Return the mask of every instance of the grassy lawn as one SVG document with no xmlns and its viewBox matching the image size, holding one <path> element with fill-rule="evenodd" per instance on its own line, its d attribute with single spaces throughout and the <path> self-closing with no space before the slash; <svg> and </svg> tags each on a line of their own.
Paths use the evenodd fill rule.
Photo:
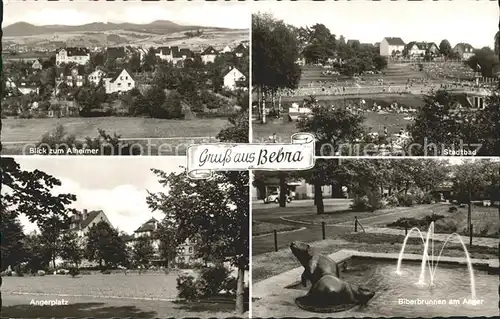
<svg viewBox="0 0 500 319">
<path fill-rule="evenodd" d="M 275 229 L 278 232 L 295 230 L 301 228 L 297 226 L 293 226 L 282 224 L 278 224 L 263 222 L 253 221 L 252 224 L 252 236 L 256 236 L 266 234 L 270 234 L 274 232 Z"/>
<path fill-rule="evenodd" d="M 31 119 L 2 119 L 2 142 L 16 142 L 21 141 L 38 142 L 43 134 L 53 131 L 54 127 L 59 124 L 63 125 L 67 132 L 74 135 L 79 139 L 87 137 L 96 137 L 98 134 L 98 129 L 103 129 L 110 134 L 116 133 L 123 138 L 158 138 L 181 137 L 215 137 L 220 131 L 220 130 L 228 125 L 228 120 L 219 118 L 207 119 L 181 120 L 168 120 L 149 118 L 127 117 L 97 117 L 93 118 L 59 118 Z"/>
<path fill-rule="evenodd" d="M 342 249 L 350 249 L 370 252 L 389 253 L 399 253 L 404 236 L 364 233 L 348 233 L 329 236 L 327 240 L 317 241 L 312 244 L 321 254 L 330 254 Z M 252 263 L 252 279 L 254 283 L 301 266 L 287 247 L 276 252 L 270 252 L 253 256 Z M 498 249 L 492 248 L 473 246 L 468 249 L 471 258 L 482 258 L 489 259 L 498 258 Z M 448 243 L 442 254 L 451 257 L 462 257 L 465 255 L 460 244 Z M 410 238 L 406 244 L 405 253 L 422 254 L 422 244 L 420 239 Z M 441 249 L 442 242 L 436 242 L 434 247 L 435 251 Z"/>
<path fill-rule="evenodd" d="M 30 318 L 45 317 L 90 317 L 99 318 L 122 317 L 146 318 L 167 317 L 221 317 L 234 316 L 234 302 L 230 300 L 218 302 L 180 302 L 175 300 L 177 296 L 176 282 L 177 274 L 149 273 L 140 275 L 134 274 L 123 275 L 119 273 L 108 275 L 83 275 L 76 278 L 60 275 L 25 277 L 4 277 L 2 289 L 2 317 Z M 54 300 L 63 298 L 69 302 L 67 306 L 59 306 L 45 307 L 30 305 L 30 300 Z"/>
</svg>

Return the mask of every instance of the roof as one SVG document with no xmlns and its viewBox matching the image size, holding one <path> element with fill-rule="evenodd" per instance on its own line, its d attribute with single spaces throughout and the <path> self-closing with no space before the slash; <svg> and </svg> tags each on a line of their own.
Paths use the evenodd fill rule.
<svg viewBox="0 0 500 319">
<path fill-rule="evenodd" d="M 101 213 L 105 214 L 104 213 L 102 210 L 95 210 L 97 211 L 92 211 L 88 212 L 87 217 L 86 219 L 81 221 L 79 225 L 81 228 L 78 229 L 83 229 L 90 225 L 93 220 Z M 77 220 L 76 215 L 74 215 L 70 218 L 74 221 Z"/>
<path fill-rule="evenodd" d="M 419 50 L 427 50 L 431 48 L 432 46 L 436 46 L 437 47 L 435 43 L 433 42 L 427 43 L 429 42 L 420 42 L 412 41 L 407 44 L 407 48 L 409 49 L 414 45 L 416 45 Z"/>
<path fill-rule="evenodd" d="M 216 50 L 211 46 L 207 47 L 201 54 L 202 55 L 217 55 L 218 53 L 218 51 Z"/>
<path fill-rule="evenodd" d="M 180 49 L 179 51 L 182 56 L 190 57 L 193 54 L 191 50 L 186 48 L 182 48 L 184 49 Z"/>
<path fill-rule="evenodd" d="M 123 70 L 115 70 L 107 73 L 106 78 L 110 78 L 111 79 L 110 82 L 112 82 L 116 81 L 121 73 L 125 70 L 127 72 L 131 79 L 133 79 L 131 75 L 131 72 L 126 69 L 121 69 Z"/>
<path fill-rule="evenodd" d="M 159 223 L 158 222 L 155 218 L 151 218 L 151 219 L 147 221 L 136 230 L 133 232 L 147 232 L 156 230 L 155 224 Z"/>
<path fill-rule="evenodd" d="M 465 43 L 461 42 L 463 43 L 458 43 L 454 48 L 453 50 L 458 50 L 465 51 L 465 49 L 472 50 L 473 52 L 474 48 L 471 44 Z"/>
<path fill-rule="evenodd" d="M 88 49 L 86 48 L 66 47 L 68 48 L 62 48 L 57 51 L 59 52 L 62 50 L 66 50 L 68 56 L 86 56 L 90 54 Z"/>
<path fill-rule="evenodd" d="M 401 38 L 397 37 L 385 37 L 384 39 L 386 40 L 389 45 L 395 45 L 400 46 L 400 45 L 404 46 L 405 44 L 403 40 Z"/>
<path fill-rule="evenodd" d="M 231 71 L 235 70 L 236 71 L 242 75 L 244 76 L 244 74 L 236 68 L 234 67 L 227 67 L 226 69 L 225 67 L 225 72 L 222 74 L 225 74 L 224 77 L 228 75 Z"/>
<path fill-rule="evenodd" d="M 246 47 L 241 43 L 232 51 L 235 53 L 246 53 L 248 51 Z"/>
</svg>

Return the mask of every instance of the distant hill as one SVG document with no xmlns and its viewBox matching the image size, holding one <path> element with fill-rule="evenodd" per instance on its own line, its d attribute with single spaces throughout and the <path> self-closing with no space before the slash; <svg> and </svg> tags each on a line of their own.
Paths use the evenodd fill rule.
<svg viewBox="0 0 500 319">
<path fill-rule="evenodd" d="M 215 29 L 212 27 L 179 25 L 171 21 L 163 20 L 159 20 L 146 24 L 120 23 L 106 23 L 96 22 L 77 26 L 59 25 L 50 25 L 36 26 L 32 24 L 24 22 L 20 22 L 9 25 L 3 28 L 3 36 L 7 37 L 22 36 L 29 36 L 54 33 L 81 32 L 101 32 L 117 30 L 132 31 L 159 34 L 169 33 L 199 29 Z M 221 30 L 230 30 L 228 29 L 218 28 Z"/>
</svg>

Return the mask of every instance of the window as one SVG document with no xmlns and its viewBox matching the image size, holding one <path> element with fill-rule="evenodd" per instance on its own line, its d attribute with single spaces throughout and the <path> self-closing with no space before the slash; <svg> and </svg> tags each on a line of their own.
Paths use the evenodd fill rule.
<svg viewBox="0 0 500 319">
<path fill-rule="evenodd" d="M 128 87 L 131 87 L 131 83 L 128 83 Z"/>
<path fill-rule="evenodd" d="M 126 76 L 125 79 L 128 80 L 128 76 Z"/>
<path fill-rule="evenodd" d="M 123 76 L 120 76 L 120 80 L 123 80 Z"/>
<path fill-rule="evenodd" d="M 121 83 L 117 83 L 117 86 L 121 86 Z"/>
<path fill-rule="evenodd" d="M 193 247 L 189 247 L 189 253 L 193 253 Z"/>
</svg>

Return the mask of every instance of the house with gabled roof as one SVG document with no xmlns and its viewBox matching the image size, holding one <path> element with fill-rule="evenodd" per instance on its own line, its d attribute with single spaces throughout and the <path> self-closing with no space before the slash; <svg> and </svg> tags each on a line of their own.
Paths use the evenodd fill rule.
<svg viewBox="0 0 500 319">
<path fill-rule="evenodd" d="M 401 38 L 397 37 L 385 37 L 380 43 L 380 48 L 379 46 L 380 54 L 380 55 L 385 56 L 391 56 L 394 54 L 402 54 L 403 51 L 405 47 L 405 43 Z"/>
<path fill-rule="evenodd" d="M 102 210 L 89 211 L 84 208 L 82 212 L 78 212 L 70 217 L 70 226 L 69 230 L 77 233 L 81 237 L 86 235 L 89 231 L 91 227 L 102 221 L 107 223 L 112 226 L 109 220 L 105 214 Z"/>
<path fill-rule="evenodd" d="M 248 54 L 248 50 L 241 42 L 233 51 L 233 52 L 236 56 L 236 57 L 240 58 Z"/>
<path fill-rule="evenodd" d="M 90 59 L 90 51 L 86 48 L 82 48 L 71 47 L 67 48 L 62 48 L 57 50 L 56 57 L 56 66 L 64 63 L 76 63 L 80 65 L 86 64 Z"/>
<path fill-rule="evenodd" d="M 222 49 L 221 48 L 220 53 L 228 53 L 232 52 L 231 48 L 227 45 Z"/>
<path fill-rule="evenodd" d="M 87 78 L 88 82 L 92 84 L 97 86 L 104 78 L 106 74 L 104 71 L 98 68 L 97 69 L 88 75 Z"/>
<path fill-rule="evenodd" d="M 38 59 L 36 60 L 32 63 L 31 68 L 34 70 L 42 70 L 43 68 L 43 67 L 39 60 Z"/>
<path fill-rule="evenodd" d="M 470 44 L 461 42 L 463 43 L 460 43 L 456 44 L 452 51 L 456 53 L 460 56 L 461 59 L 466 60 L 475 55 L 475 49 Z"/>
<path fill-rule="evenodd" d="M 226 73 L 223 78 L 223 87 L 229 90 L 235 90 L 241 87 L 241 83 L 246 81 L 246 77 L 242 72 L 237 69 L 233 67 L 229 67 Z"/>
<path fill-rule="evenodd" d="M 107 74 L 104 78 L 104 85 L 106 93 L 109 94 L 129 91 L 135 88 L 136 83 L 129 72 L 125 69 L 120 70 L 122 71 L 116 72 L 111 72 Z"/>
<path fill-rule="evenodd" d="M 216 58 L 219 54 L 220 53 L 211 46 L 208 46 L 201 54 L 201 58 L 204 64 L 210 63 L 214 63 L 214 62 Z"/>
<path fill-rule="evenodd" d="M 427 52 L 432 55 L 438 55 L 439 53 L 439 49 L 435 43 L 433 42 L 420 42 L 412 41 L 407 44 L 405 48 L 406 55 L 411 57 L 420 56 L 424 56 Z"/>
</svg>

